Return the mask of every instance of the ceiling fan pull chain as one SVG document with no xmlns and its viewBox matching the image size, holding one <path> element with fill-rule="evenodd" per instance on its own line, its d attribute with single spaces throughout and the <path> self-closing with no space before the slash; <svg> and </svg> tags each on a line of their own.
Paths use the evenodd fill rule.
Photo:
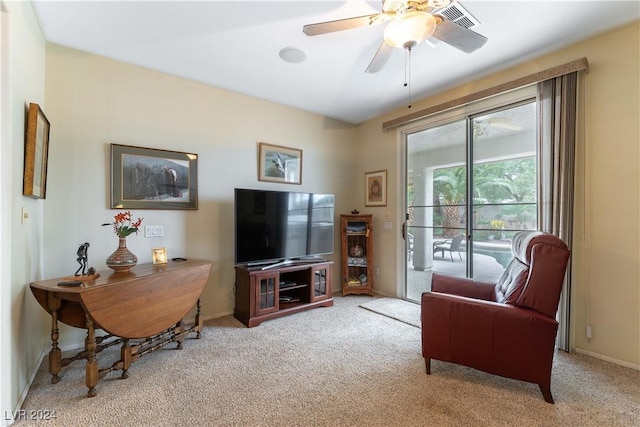
<svg viewBox="0 0 640 427">
<path fill-rule="evenodd" d="M 403 86 L 406 87 L 408 86 L 408 80 L 407 73 L 408 67 L 407 62 L 407 52 L 405 52 L 404 67 L 404 82 Z"/>
<path fill-rule="evenodd" d="M 405 56 L 405 81 L 404 86 L 407 87 L 408 85 L 409 97 L 408 108 L 410 109 L 412 107 L 411 103 L 412 99 L 411 86 L 411 59 L 412 45 L 406 45 L 405 48 L 407 52 Z"/>
</svg>

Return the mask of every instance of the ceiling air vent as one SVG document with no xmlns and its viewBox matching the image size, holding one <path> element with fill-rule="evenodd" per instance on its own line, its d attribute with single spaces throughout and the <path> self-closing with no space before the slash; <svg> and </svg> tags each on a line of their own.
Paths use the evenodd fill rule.
<svg viewBox="0 0 640 427">
<path fill-rule="evenodd" d="M 452 2 L 447 7 L 431 12 L 434 14 L 438 14 L 463 27 L 470 29 L 480 25 L 479 21 L 474 17 L 458 2 Z M 425 43 L 434 47 L 440 44 L 440 41 L 433 37 L 425 40 Z"/>
<path fill-rule="evenodd" d="M 474 27 L 480 25 L 479 21 L 474 17 L 461 5 L 457 2 L 453 2 L 446 7 L 435 12 L 444 16 L 451 21 L 457 24 L 469 29 Z"/>
</svg>

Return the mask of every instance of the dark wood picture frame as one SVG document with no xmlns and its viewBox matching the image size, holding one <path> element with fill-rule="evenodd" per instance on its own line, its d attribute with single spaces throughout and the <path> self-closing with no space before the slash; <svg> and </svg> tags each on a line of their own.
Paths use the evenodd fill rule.
<svg viewBox="0 0 640 427">
<path fill-rule="evenodd" d="M 197 166 L 198 155 L 191 153 L 115 144 L 111 144 L 111 209 L 197 209 L 198 205 Z"/>
<path fill-rule="evenodd" d="M 259 157 L 258 180 L 261 181 L 282 183 L 295 184 L 301 185 L 302 175 L 302 151 L 303 150 L 259 142 Z"/>
<path fill-rule="evenodd" d="M 35 103 L 30 103 L 27 115 L 27 130 L 25 144 L 24 163 L 23 186 L 23 195 L 35 198 L 40 198 L 44 199 L 46 196 L 46 187 L 48 159 L 50 124 L 42 109 Z"/>
</svg>

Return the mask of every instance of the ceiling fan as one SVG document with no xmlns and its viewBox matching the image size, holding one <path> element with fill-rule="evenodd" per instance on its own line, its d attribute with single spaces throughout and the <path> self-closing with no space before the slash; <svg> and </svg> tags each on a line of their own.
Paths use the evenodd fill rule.
<svg viewBox="0 0 640 427">
<path fill-rule="evenodd" d="M 508 117 L 494 117 L 496 118 L 480 119 L 474 119 L 473 123 L 474 135 L 475 137 L 482 136 L 489 133 L 489 127 L 511 130 L 512 131 L 518 131 L 522 130 L 522 126 L 518 124 L 514 124 L 512 119 Z"/>
<path fill-rule="evenodd" d="M 374 73 L 382 69 L 390 57 L 393 48 L 402 48 L 410 50 L 427 39 L 432 37 L 470 54 L 484 45 L 488 38 L 469 29 L 450 21 L 438 12 L 457 0 L 382 0 L 382 12 L 374 14 L 305 25 L 302 31 L 309 36 L 314 36 L 339 31 L 388 23 L 384 32 L 384 40 L 366 70 L 367 73 Z"/>
</svg>

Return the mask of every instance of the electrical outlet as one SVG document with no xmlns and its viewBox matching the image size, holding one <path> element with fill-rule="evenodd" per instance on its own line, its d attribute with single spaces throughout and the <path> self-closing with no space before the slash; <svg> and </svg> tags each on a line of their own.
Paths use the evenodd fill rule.
<svg viewBox="0 0 640 427">
<path fill-rule="evenodd" d="M 589 323 L 587 326 L 586 324 L 586 336 L 588 340 L 592 339 L 592 327 Z"/>
</svg>

